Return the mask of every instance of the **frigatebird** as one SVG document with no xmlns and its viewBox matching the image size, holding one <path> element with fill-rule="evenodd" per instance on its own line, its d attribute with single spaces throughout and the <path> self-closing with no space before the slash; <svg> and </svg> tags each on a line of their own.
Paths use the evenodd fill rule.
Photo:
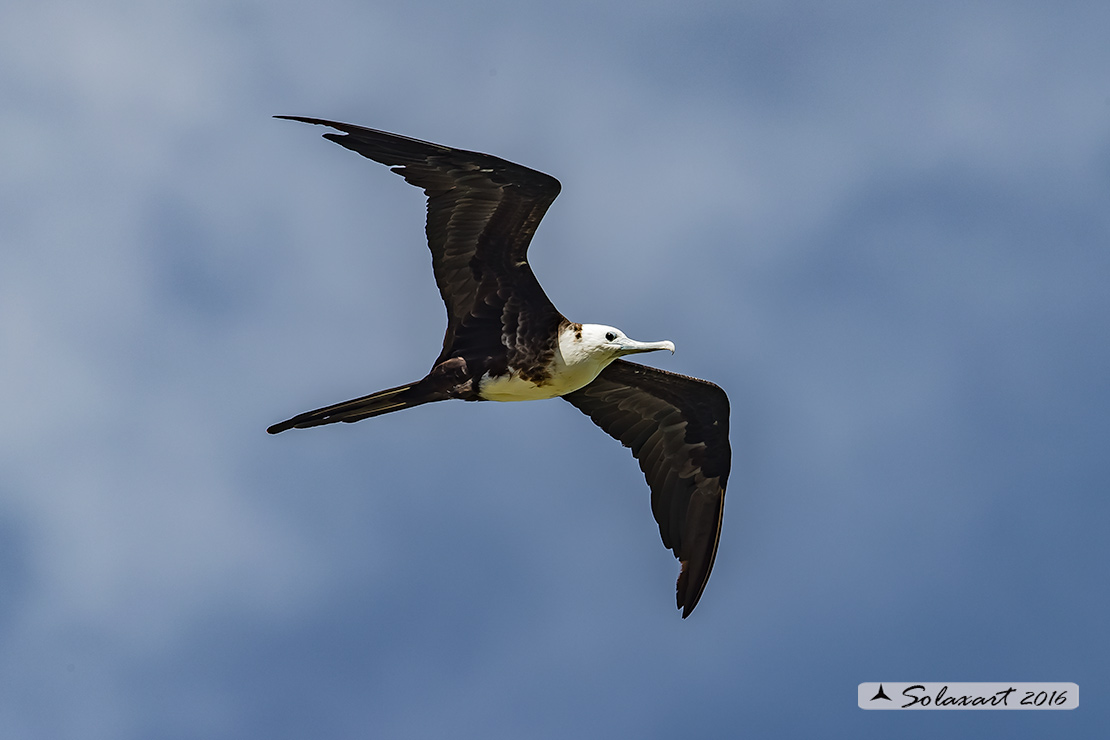
<svg viewBox="0 0 1110 740">
<path fill-rule="evenodd" d="M 539 222 L 560 191 L 560 182 L 551 176 L 490 155 L 448 147 L 364 127 L 308 117 L 275 117 L 326 126 L 343 133 L 326 133 L 323 137 L 390 168 L 427 194 L 426 232 L 436 281 L 449 316 L 442 349 L 430 372 L 421 380 L 301 414 L 267 428 L 269 433 L 333 423 L 356 421 L 436 401 L 522 401 L 561 397 L 589 416 L 594 423 L 633 452 L 650 486 L 652 510 L 664 544 L 682 562 L 675 597 L 685 619 L 697 605 L 712 569 L 720 537 L 725 490 L 731 462 L 728 428 L 729 404 L 725 392 L 711 382 L 622 360 L 625 355 L 676 348 L 671 341 L 639 342 L 611 326 L 571 322 L 558 311 L 540 286 L 527 261 L 527 249 Z"/>
</svg>

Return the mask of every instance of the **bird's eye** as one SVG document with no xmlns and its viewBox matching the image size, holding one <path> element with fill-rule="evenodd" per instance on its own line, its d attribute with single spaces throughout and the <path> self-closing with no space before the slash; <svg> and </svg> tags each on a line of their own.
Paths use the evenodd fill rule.
<svg viewBox="0 0 1110 740">
<path fill-rule="evenodd" d="M 608 341 L 614 341 L 617 337 L 616 333 L 611 331 L 606 333 L 605 338 Z"/>
</svg>

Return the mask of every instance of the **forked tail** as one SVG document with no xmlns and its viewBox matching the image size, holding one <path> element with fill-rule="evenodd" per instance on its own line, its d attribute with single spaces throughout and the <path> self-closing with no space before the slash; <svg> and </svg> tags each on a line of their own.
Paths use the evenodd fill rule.
<svg viewBox="0 0 1110 740">
<path fill-rule="evenodd" d="M 270 426 L 266 431 L 271 434 L 276 434 L 292 428 L 306 428 L 338 422 L 356 422 L 363 419 L 419 405 L 439 399 L 418 391 L 412 392 L 419 384 L 411 383 L 406 385 L 381 391 L 355 399 L 299 414 L 285 421 Z"/>
</svg>

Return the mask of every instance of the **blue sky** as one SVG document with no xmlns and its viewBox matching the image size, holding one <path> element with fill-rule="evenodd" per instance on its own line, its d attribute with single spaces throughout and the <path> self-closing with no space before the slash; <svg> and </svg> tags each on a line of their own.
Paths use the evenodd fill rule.
<svg viewBox="0 0 1110 740">
<path fill-rule="evenodd" d="M 1106 580 L 1110 421 L 1110 49 L 1106 3 L 473 3 L 47 2 L 7 6 L 0 30 L 0 405 L 0 736 L 13 738 L 696 737 L 1093 737 L 1110 724 Z M 271 119 L 274 113 L 332 118 L 498 155 L 556 175 L 564 188 L 533 241 L 532 264 L 554 302 L 573 320 L 613 323 L 639 339 L 673 339 L 679 352 L 647 359 L 662 368 L 713 379 L 731 393 L 734 458 L 718 564 L 698 610 L 684 622 L 673 608 L 677 564 L 660 543 L 636 462 L 567 403 L 433 405 L 376 420 L 269 437 L 264 427 L 294 413 L 419 378 L 439 350 L 444 322 L 423 239 L 423 196 L 387 170 L 319 138 L 322 129 Z M 1076 681 L 1084 696 L 1073 713 L 874 713 L 855 708 L 856 684 L 874 681 Z"/>
</svg>

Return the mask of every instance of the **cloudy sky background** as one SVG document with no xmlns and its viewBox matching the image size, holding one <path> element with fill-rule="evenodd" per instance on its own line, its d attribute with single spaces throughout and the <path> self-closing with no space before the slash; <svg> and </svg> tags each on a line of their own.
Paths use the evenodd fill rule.
<svg viewBox="0 0 1110 740">
<path fill-rule="evenodd" d="M 1106 583 L 1110 412 L 1110 4 L 1084 3 L 471 2 L 69 2 L 7 3 L 0 34 L 0 736 L 8 738 L 701 737 L 1094 737 L 1110 723 Z M 697 612 L 683 622 L 672 604 L 677 564 L 661 545 L 636 462 L 568 404 L 439 404 L 368 422 L 267 437 L 264 427 L 298 412 L 418 378 L 439 350 L 444 320 L 423 244 L 423 196 L 387 170 L 319 138 L 323 129 L 270 119 L 275 113 L 333 118 L 499 155 L 556 175 L 565 187 L 533 242 L 532 264 L 552 299 L 571 319 L 616 324 L 636 338 L 675 340 L 678 354 L 647 357 L 650 364 L 715 380 L 732 396 L 733 470 L 717 567 Z M 855 708 L 857 683 L 874 680 L 1079 682 L 1084 696 L 1076 712 L 874 713 Z"/>
</svg>

